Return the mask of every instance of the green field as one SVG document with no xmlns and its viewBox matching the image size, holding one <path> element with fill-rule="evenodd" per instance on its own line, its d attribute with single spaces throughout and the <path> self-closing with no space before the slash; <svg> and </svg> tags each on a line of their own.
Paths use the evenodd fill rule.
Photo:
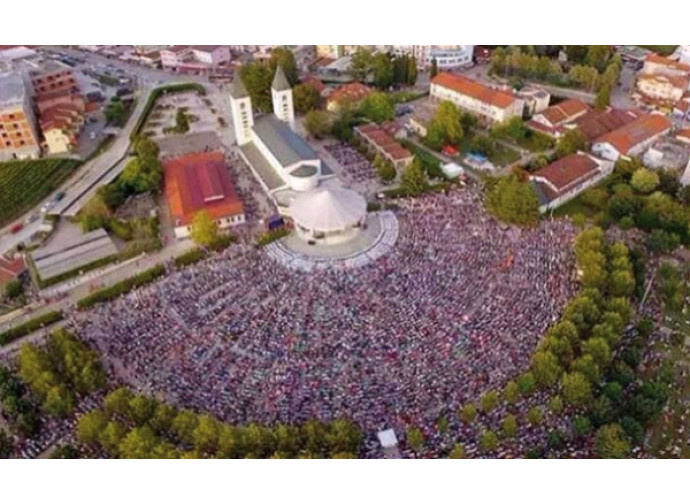
<svg viewBox="0 0 690 504">
<path fill-rule="evenodd" d="M 0 226 L 4 226 L 23 214 L 48 196 L 62 184 L 74 171 L 79 165 L 80 161 L 69 159 L 45 159 L 41 160 L 19 161 L 0 163 Z"/>
</svg>

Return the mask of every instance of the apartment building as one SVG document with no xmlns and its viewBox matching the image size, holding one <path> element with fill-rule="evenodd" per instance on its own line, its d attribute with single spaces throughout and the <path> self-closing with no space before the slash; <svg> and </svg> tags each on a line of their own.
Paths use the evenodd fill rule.
<svg viewBox="0 0 690 504">
<path fill-rule="evenodd" d="M 499 123 L 515 117 L 522 117 L 524 102 L 516 97 L 511 93 L 491 88 L 480 83 L 459 75 L 442 72 L 432 79 L 430 87 L 430 97 L 432 101 L 439 102 L 446 100 L 450 101 L 460 108 L 473 114 L 488 123 Z"/>
<path fill-rule="evenodd" d="M 35 118 L 32 107 L 30 94 L 27 85 L 21 75 L 14 73 L 0 75 L 0 160 L 35 158 L 39 156 L 40 150 Z"/>
</svg>

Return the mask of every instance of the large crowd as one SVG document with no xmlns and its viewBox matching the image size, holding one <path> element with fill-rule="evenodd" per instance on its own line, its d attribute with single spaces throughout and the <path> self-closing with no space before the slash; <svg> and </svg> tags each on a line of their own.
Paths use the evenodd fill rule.
<svg viewBox="0 0 690 504">
<path fill-rule="evenodd" d="M 285 269 L 250 244 L 240 243 L 203 262 L 172 273 L 159 282 L 85 313 L 70 315 L 76 330 L 103 351 L 109 370 L 137 390 L 155 394 L 179 406 L 199 408 L 230 422 L 302 422 L 314 416 L 326 421 L 341 415 L 354 419 L 370 437 L 383 428 L 394 428 L 399 434 L 412 424 L 425 430 L 433 446 L 433 428 L 440 415 L 452 415 L 462 404 L 489 389 L 498 389 L 525 369 L 539 338 L 574 292 L 573 230 L 566 220 L 543 221 L 535 230 L 501 226 L 484 212 L 480 193 L 470 188 L 399 201 L 400 233 L 396 247 L 386 256 L 360 269 L 306 273 Z M 374 443 L 366 443 L 374 457 Z"/>
<path fill-rule="evenodd" d="M 325 146 L 326 151 L 337 161 L 342 168 L 342 176 L 350 182 L 365 183 L 376 179 L 377 177 L 375 169 L 367 159 L 349 144 L 340 142 L 329 144 Z"/>
</svg>

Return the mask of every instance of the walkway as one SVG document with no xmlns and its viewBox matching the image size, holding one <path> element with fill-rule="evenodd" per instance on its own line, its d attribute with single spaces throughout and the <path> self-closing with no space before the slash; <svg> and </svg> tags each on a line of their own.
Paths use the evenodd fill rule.
<svg viewBox="0 0 690 504">
<path fill-rule="evenodd" d="M 390 210 L 369 214 L 370 221 L 368 229 L 363 231 L 361 235 L 352 242 L 340 245 L 326 246 L 309 246 L 299 238 L 293 235 L 268 245 L 264 248 L 268 256 L 285 267 L 306 272 L 315 270 L 336 269 L 349 269 L 361 267 L 373 262 L 387 254 L 396 244 L 399 232 L 399 224 L 396 216 Z"/>
</svg>

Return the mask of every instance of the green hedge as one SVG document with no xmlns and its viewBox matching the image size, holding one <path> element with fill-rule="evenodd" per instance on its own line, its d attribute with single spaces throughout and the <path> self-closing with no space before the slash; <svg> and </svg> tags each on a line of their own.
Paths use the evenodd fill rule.
<svg viewBox="0 0 690 504">
<path fill-rule="evenodd" d="M 5 345 L 13 341 L 29 334 L 37 330 L 60 321 L 64 318 L 62 311 L 52 311 L 30 320 L 18 326 L 12 328 L 0 333 L 0 345 Z"/>
<path fill-rule="evenodd" d="M 111 300 L 129 292 L 135 288 L 148 284 L 165 274 L 165 267 L 161 264 L 157 265 L 134 276 L 117 283 L 109 287 L 100 290 L 81 299 L 77 303 L 78 310 L 89 308 L 99 303 Z"/>
<path fill-rule="evenodd" d="M 118 254 L 114 254 L 97 260 L 93 262 L 68 271 L 53 277 L 44 280 L 39 275 L 32 261 L 30 263 L 36 272 L 37 281 L 39 288 L 43 289 L 63 282 L 74 277 L 78 276 L 83 273 L 105 266 L 118 260 Z"/>
<path fill-rule="evenodd" d="M 261 247 L 265 246 L 290 234 L 290 230 L 286 228 L 279 228 L 268 232 L 259 237 L 257 241 L 257 246 Z"/>
<path fill-rule="evenodd" d="M 134 128 L 131 133 L 130 138 L 133 141 L 140 133 L 142 128 L 145 123 L 147 118 L 159 97 L 165 94 L 172 93 L 176 93 L 190 91 L 196 91 L 202 95 L 206 95 L 206 90 L 201 84 L 195 83 L 184 83 L 180 84 L 176 84 L 155 88 L 151 93 L 139 118 Z"/>
<path fill-rule="evenodd" d="M 177 268 L 182 268 L 182 267 L 196 263 L 204 259 L 205 255 L 204 251 L 199 248 L 195 248 L 175 258 L 174 261 Z"/>
</svg>

